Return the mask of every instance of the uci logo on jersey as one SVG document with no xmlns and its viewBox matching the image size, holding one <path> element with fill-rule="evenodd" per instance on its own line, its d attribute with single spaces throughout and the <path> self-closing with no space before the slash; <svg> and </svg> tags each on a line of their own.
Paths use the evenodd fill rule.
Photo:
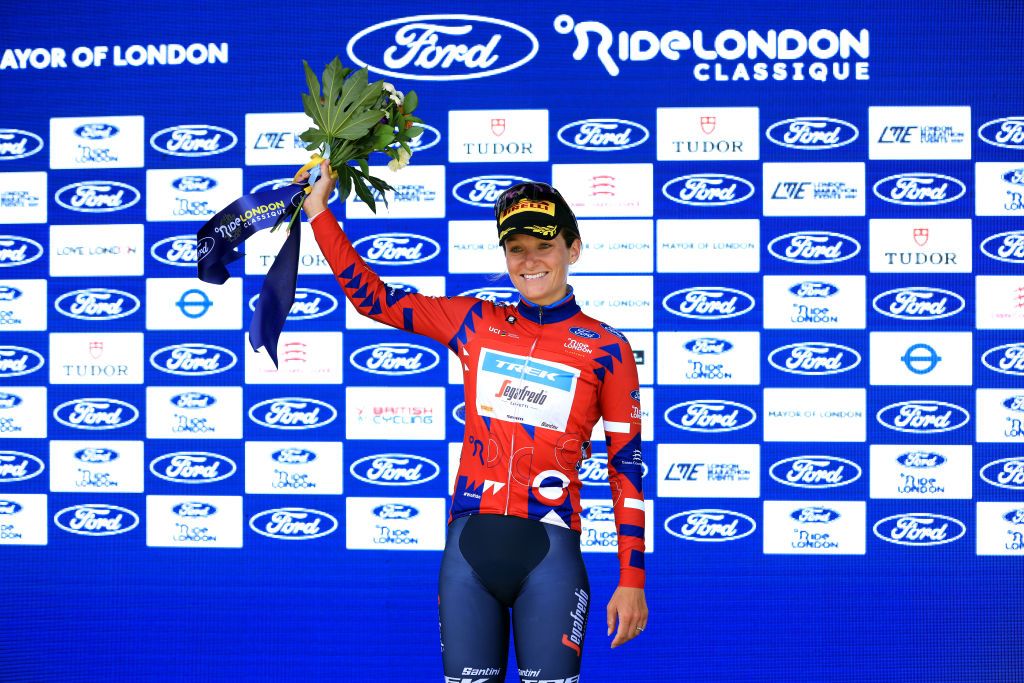
<svg viewBox="0 0 1024 683">
<path fill-rule="evenodd" d="M 318 428 L 330 423 L 337 417 L 337 412 L 331 405 L 318 400 L 307 398 L 289 398 L 269 399 L 256 404 L 248 412 L 249 418 L 255 423 L 267 428 L 289 430 L 302 430 Z"/>
<path fill-rule="evenodd" d="M 713 173 L 697 173 L 677 177 L 666 182 L 662 189 L 663 196 L 676 203 L 694 206 L 722 206 L 740 203 L 754 196 L 756 187 L 744 178 L 727 174 Z"/>
<path fill-rule="evenodd" d="M 823 117 L 798 117 L 780 121 L 768 127 L 765 134 L 770 141 L 777 145 L 793 149 L 806 150 L 833 149 L 853 143 L 859 137 L 859 130 L 852 124 L 842 120 Z"/>
<path fill-rule="evenodd" d="M 388 503 L 374 507 L 372 511 L 373 515 L 384 520 L 411 519 L 419 514 L 419 510 L 410 505 L 399 503 Z"/>
<path fill-rule="evenodd" d="M 878 312 L 889 317 L 907 320 L 932 320 L 952 316 L 964 310 L 966 303 L 964 298 L 952 291 L 929 287 L 902 287 L 883 292 L 873 299 L 872 306 Z"/>
<path fill-rule="evenodd" d="M 131 294 L 120 290 L 101 288 L 91 288 L 67 292 L 56 299 L 54 305 L 57 311 L 68 317 L 81 320 L 92 320 L 107 321 L 126 317 L 132 315 L 141 308 L 141 303 L 138 298 Z"/>
<path fill-rule="evenodd" d="M 139 418 L 139 410 L 129 403 L 115 399 L 103 398 L 87 398 L 68 401 L 57 406 L 53 411 L 54 420 L 68 427 L 86 430 L 105 430 L 121 428 L 132 424 Z"/>
<path fill-rule="evenodd" d="M 205 452 L 176 452 L 163 455 L 153 460 L 150 466 L 150 471 L 156 476 L 167 481 L 182 483 L 197 484 L 217 482 L 231 477 L 238 468 L 232 459 L 218 454 Z"/>
<path fill-rule="evenodd" d="M 777 461 L 771 466 L 769 473 L 772 479 L 786 486 L 815 489 L 843 486 L 857 481 L 862 475 L 862 468 L 852 461 L 834 456 L 794 456 Z"/>
<path fill-rule="evenodd" d="M 0 450 L 0 483 L 28 480 L 42 473 L 45 469 L 45 463 L 39 458 L 30 454 L 16 451 Z"/>
<path fill-rule="evenodd" d="M 905 513 L 887 517 L 880 520 L 873 527 L 874 534 L 882 540 L 900 545 L 919 546 L 930 546 L 954 542 L 966 534 L 966 526 L 957 519 L 943 515 L 924 513 Z"/>
<path fill-rule="evenodd" d="M 859 242 L 846 234 L 824 231 L 800 231 L 784 234 L 770 241 L 767 248 L 771 255 L 781 260 L 793 263 L 812 264 L 825 264 L 836 263 L 850 259 L 857 255 L 862 250 Z"/>
<path fill-rule="evenodd" d="M 35 154 L 42 150 L 44 144 L 42 138 L 35 134 L 24 130 L 9 128 L 0 128 L 0 161 L 21 159 Z"/>
<path fill-rule="evenodd" d="M 843 345 L 824 342 L 799 342 L 774 349 L 768 356 L 768 363 L 776 369 L 786 373 L 802 375 L 831 375 L 849 371 L 859 366 L 862 356 L 854 349 Z"/>
<path fill-rule="evenodd" d="M 131 510 L 120 506 L 101 504 L 83 504 L 64 508 L 54 515 L 54 523 L 63 530 L 71 533 L 88 536 L 108 536 L 129 532 L 139 524 L 139 516 Z"/>
<path fill-rule="evenodd" d="M 452 194 L 455 199 L 465 204 L 490 209 L 503 191 L 516 184 L 530 182 L 527 178 L 510 175 L 486 175 L 472 177 L 456 184 L 452 189 Z"/>
<path fill-rule="evenodd" d="M 34 350 L 24 347 L 4 345 L 0 347 L 0 379 L 30 374 L 42 368 L 45 363 L 43 356 Z M 2 300 L 2 292 L 0 292 L 0 300 Z"/>
<path fill-rule="evenodd" d="M 72 211 L 90 213 L 104 213 L 126 209 L 136 204 L 141 198 L 140 192 L 132 186 L 124 183 L 112 181 L 83 181 L 64 186 L 56 192 L 54 198 L 57 204 Z"/>
<path fill-rule="evenodd" d="M 323 537 L 335 531 L 338 527 L 338 520 L 328 513 L 312 509 L 287 507 L 267 510 L 253 515 L 249 521 L 250 528 L 259 534 L 272 538 L 290 540 L 307 540 Z"/>
<path fill-rule="evenodd" d="M 231 131 L 222 127 L 206 125 L 178 125 L 163 129 L 153 134 L 150 139 L 150 145 L 156 150 L 173 156 L 188 157 L 197 157 L 214 155 L 223 153 L 233 148 L 237 142 L 237 136 Z"/>
<path fill-rule="evenodd" d="M 684 540 L 699 542 L 723 542 L 739 540 L 753 534 L 757 527 L 756 521 L 744 514 L 728 510 L 714 509 L 697 509 L 680 512 L 665 519 L 664 528 L 670 534 Z"/>
<path fill-rule="evenodd" d="M 586 151 L 619 151 L 639 146 L 649 139 L 650 135 L 646 127 L 633 121 L 618 119 L 585 119 L 572 122 L 561 127 L 557 132 L 557 138 L 566 146 Z"/>
</svg>

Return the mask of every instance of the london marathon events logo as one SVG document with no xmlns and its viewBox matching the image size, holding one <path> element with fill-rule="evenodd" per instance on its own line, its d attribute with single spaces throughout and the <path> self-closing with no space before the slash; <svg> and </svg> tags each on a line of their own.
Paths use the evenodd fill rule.
<svg viewBox="0 0 1024 683">
<path fill-rule="evenodd" d="M 90 288 L 67 292 L 56 299 L 54 303 L 55 310 L 68 317 L 83 320 L 107 321 L 126 317 L 133 314 L 140 309 L 141 303 L 138 298 L 131 294 L 120 290 L 103 288 Z"/>
<path fill-rule="evenodd" d="M 322 427 L 334 421 L 338 413 L 331 405 L 318 400 L 307 398 L 285 397 L 265 400 L 251 407 L 248 413 L 249 418 L 255 423 L 267 428 L 289 430 L 304 430 Z"/>
<path fill-rule="evenodd" d="M 876 420 L 883 426 L 896 431 L 921 434 L 931 434 L 951 431 L 965 426 L 970 421 L 970 415 L 966 410 L 954 404 L 939 401 L 915 400 L 894 403 L 880 409 L 876 415 Z"/>
<path fill-rule="evenodd" d="M 572 122 L 561 127 L 557 132 L 557 138 L 566 146 L 586 151 L 619 151 L 639 146 L 649 139 L 650 135 L 646 127 L 633 121 L 620 119 L 585 119 Z"/>
<path fill-rule="evenodd" d="M 206 376 L 226 372 L 237 364 L 237 356 L 230 350 L 221 346 L 198 343 L 182 343 L 166 346 L 153 352 L 149 359 L 151 365 L 162 372 L 179 376 Z"/>
<path fill-rule="evenodd" d="M 695 432 L 714 433 L 740 430 L 753 424 L 757 417 L 756 412 L 745 404 L 729 401 L 701 400 L 692 400 L 676 404 L 668 408 L 664 414 L 665 422 L 678 429 Z"/>
<path fill-rule="evenodd" d="M 954 517 L 927 513 L 905 513 L 880 519 L 873 527 L 873 532 L 879 539 L 895 544 L 913 546 L 931 546 L 954 542 L 966 534 L 966 526 Z"/>
<path fill-rule="evenodd" d="M 862 357 L 855 349 L 843 345 L 823 342 L 800 342 L 775 348 L 768 356 L 767 360 L 770 365 L 780 371 L 792 374 L 815 376 L 837 374 L 852 370 L 860 365 Z"/>
<path fill-rule="evenodd" d="M 739 316 L 749 312 L 755 308 L 755 298 L 740 290 L 723 287 L 689 287 L 671 293 L 664 298 L 662 304 L 665 309 L 672 314 L 687 318 L 715 320 Z"/>
<path fill-rule="evenodd" d="M 28 480 L 41 474 L 46 469 L 43 461 L 34 455 L 18 451 L 0 450 L 0 483 Z"/>
<path fill-rule="evenodd" d="M 150 145 L 156 150 L 172 156 L 187 157 L 196 157 L 209 156 L 223 153 L 233 148 L 237 142 L 237 136 L 231 131 L 225 128 L 209 125 L 178 125 L 165 128 L 153 134 L 150 139 Z"/>
<path fill-rule="evenodd" d="M 873 192 L 878 198 L 890 203 L 907 206 L 922 205 L 937 205 L 952 202 L 962 197 L 966 192 L 966 185 L 956 178 L 940 174 L 916 172 L 918 173 L 903 173 L 889 176 L 878 181 L 873 187 Z"/>
<path fill-rule="evenodd" d="M 55 194 L 54 198 L 57 204 L 72 211 L 87 213 L 104 213 L 123 210 L 135 205 L 141 198 L 140 192 L 132 186 L 125 183 L 113 181 L 83 181 L 70 184 L 59 189 Z"/>
<path fill-rule="evenodd" d="M 0 345 L 0 379 L 30 374 L 42 368 L 45 364 L 44 356 L 33 350 L 25 347 L 6 345 Z M 3 301 L 3 287 L 0 287 L 0 301 Z"/>
<path fill-rule="evenodd" d="M 485 175 L 481 176 L 475 176 L 459 182 L 452 189 L 452 196 L 461 203 L 483 208 L 491 209 L 497 199 L 503 191 L 519 183 L 530 182 L 530 180 L 521 176 L 505 175 Z"/>
<path fill-rule="evenodd" d="M 1024 490 L 1024 457 L 1019 456 L 999 459 L 991 462 L 982 467 L 979 473 L 982 479 L 987 483 L 997 487 L 1016 490 Z"/>
<path fill-rule="evenodd" d="M 757 527 L 756 522 L 750 517 L 744 514 L 728 510 L 714 509 L 699 509 L 681 512 L 668 517 L 663 525 L 669 534 L 688 541 L 703 542 L 723 542 L 739 540 L 753 534 Z"/>
<path fill-rule="evenodd" d="M 754 196 L 755 188 L 753 184 L 744 178 L 727 174 L 711 173 L 697 173 L 676 177 L 663 184 L 662 192 L 665 197 L 674 202 L 692 206 L 722 206 L 740 203 Z"/>
<path fill-rule="evenodd" d="M 1024 264 L 1024 230 L 1014 230 L 990 236 L 981 242 L 980 249 L 983 254 L 993 259 L 1009 263 Z"/>
<path fill-rule="evenodd" d="M 295 291 L 295 298 L 287 317 L 288 321 L 309 320 L 319 318 L 331 314 L 338 306 L 338 301 L 331 295 L 320 290 L 302 287 L 298 287 Z M 251 311 L 255 311 L 256 303 L 261 295 L 257 294 L 250 298 L 248 305 Z"/>
<path fill-rule="evenodd" d="M 350 471 L 355 478 L 366 483 L 387 486 L 404 486 L 425 483 L 437 477 L 441 471 L 439 465 L 428 458 L 414 455 L 389 453 L 363 457 L 351 464 Z"/>
<path fill-rule="evenodd" d="M 429 371 L 440 363 L 440 357 L 431 349 L 420 345 L 405 343 L 378 343 L 359 348 L 350 354 L 349 361 L 360 370 L 374 374 L 390 376 L 403 376 L 417 374 Z"/>
<path fill-rule="evenodd" d="M 0 267 L 16 267 L 30 264 L 40 258 L 44 254 L 44 249 L 38 242 L 24 237 L 13 235 L 0 235 Z"/>
<path fill-rule="evenodd" d="M 978 130 L 978 137 L 990 145 L 1013 149 L 1024 149 L 1024 117 L 1015 116 L 1001 118 L 990 121 L 980 126 Z"/>
<path fill-rule="evenodd" d="M 508 21 L 482 16 L 455 14 L 436 14 L 398 18 L 376 24 L 359 31 L 349 40 L 346 52 L 353 62 L 374 72 L 402 79 L 436 81 L 473 79 L 501 74 L 525 65 L 538 53 L 538 39 L 527 29 Z"/>
<path fill-rule="evenodd" d="M 842 120 L 823 117 L 798 117 L 779 121 L 767 128 L 766 137 L 774 144 L 793 149 L 808 150 L 834 149 L 854 142 L 859 136 L 859 129 L 852 124 Z"/>
<path fill-rule="evenodd" d="M 231 458 L 214 453 L 185 451 L 166 454 L 153 460 L 150 465 L 150 471 L 159 478 L 176 483 L 196 484 L 211 483 L 229 478 L 236 472 L 237 466 Z"/>
<path fill-rule="evenodd" d="M 154 244 L 150 250 L 151 257 L 166 265 L 195 268 L 198 261 L 197 243 L 196 236 L 192 235 L 178 235 L 162 239 Z"/>
<path fill-rule="evenodd" d="M 129 403 L 115 399 L 105 398 L 84 398 L 68 401 L 57 406 L 53 411 L 54 419 L 61 424 L 71 428 L 87 430 L 106 430 L 122 428 L 131 425 L 139 418 L 139 410 Z"/>
<path fill-rule="evenodd" d="M 337 519 L 326 512 L 306 508 L 288 507 L 266 510 L 252 516 L 249 521 L 250 529 L 262 535 L 279 540 L 308 540 L 323 537 L 335 531 L 339 525 Z"/>
<path fill-rule="evenodd" d="M 835 456 L 807 455 L 809 456 L 794 456 L 780 460 L 773 464 L 769 470 L 771 478 L 783 485 L 801 488 L 815 489 L 830 488 L 849 485 L 862 477 L 862 468 L 853 461 Z"/>
<path fill-rule="evenodd" d="M 435 258 L 441 251 L 440 245 L 432 239 L 417 234 L 395 232 L 397 233 L 383 233 L 364 237 L 353 242 L 353 246 L 366 262 L 375 265 L 389 265 L 404 266 L 420 264 Z"/>
<path fill-rule="evenodd" d="M 857 240 L 845 234 L 825 231 L 800 231 L 782 235 L 770 241 L 767 248 L 771 255 L 781 260 L 793 263 L 808 264 L 830 264 L 848 260 L 856 256 L 861 250 L 861 245 Z"/>
<path fill-rule="evenodd" d="M 902 287 L 883 292 L 873 299 L 872 306 L 877 312 L 892 318 L 907 320 L 932 320 L 950 317 L 964 310 L 966 303 L 963 297 L 949 290 L 929 287 Z"/>
<path fill-rule="evenodd" d="M 120 506 L 103 504 L 83 504 L 65 508 L 56 513 L 53 519 L 55 524 L 63 530 L 71 533 L 88 536 L 110 536 L 129 532 L 139 525 L 139 516 L 131 510 Z"/>
<path fill-rule="evenodd" d="M 0 128 L 0 161 L 21 159 L 34 155 L 43 149 L 44 144 L 42 138 L 31 132 L 23 130 L 10 128 Z"/>
</svg>

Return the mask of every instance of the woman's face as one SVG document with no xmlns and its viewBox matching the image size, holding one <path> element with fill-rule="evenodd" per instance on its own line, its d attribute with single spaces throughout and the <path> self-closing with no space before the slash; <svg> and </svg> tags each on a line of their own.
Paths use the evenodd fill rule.
<svg viewBox="0 0 1024 683">
<path fill-rule="evenodd" d="M 579 256 L 581 244 L 578 239 L 574 241 L 571 247 L 567 247 L 561 236 L 546 240 L 523 234 L 514 234 L 504 241 L 504 250 L 508 273 L 515 287 L 523 297 L 534 303 L 541 305 L 548 305 L 564 297 L 567 289 L 567 275 L 569 266 L 576 261 Z"/>
</svg>

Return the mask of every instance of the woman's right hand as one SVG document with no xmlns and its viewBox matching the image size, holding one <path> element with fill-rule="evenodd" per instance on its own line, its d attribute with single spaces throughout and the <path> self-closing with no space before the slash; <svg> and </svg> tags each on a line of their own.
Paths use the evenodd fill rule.
<svg viewBox="0 0 1024 683">
<path fill-rule="evenodd" d="M 330 167 L 329 161 L 323 160 L 320 165 L 320 176 L 312 187 L 304 202 L 303 207 L 307 217 L 313 216 L 327 209 L 327 202 L 336 184 L 337 176 Z M 309 178 L 309 173 L 304 171 L 295 178 L 296 182 L 304 182 Z"/>
</svg>

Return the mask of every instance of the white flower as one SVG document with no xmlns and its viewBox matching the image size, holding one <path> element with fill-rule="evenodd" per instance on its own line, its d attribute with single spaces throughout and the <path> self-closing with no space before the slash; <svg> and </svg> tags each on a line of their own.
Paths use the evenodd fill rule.
<svg viewBox="0 0 1024 683">
<path fill-rule="evenodd" d="M 401 106 L 404 101 L 404 93 L 397 91 L 393 85 L 387 82 L 383 82 L 383 89 L 387 92 L 390 99 L 397 105 Z"/>
<path fill-rule="evenodd" d="M 410 153 L 403 148 L 398 148 L 398 158 L 390 161 L 389 160 L 388 167 L 390 171 L 395 172 L 408 165 L 411 155 Z"/>
</svg>

